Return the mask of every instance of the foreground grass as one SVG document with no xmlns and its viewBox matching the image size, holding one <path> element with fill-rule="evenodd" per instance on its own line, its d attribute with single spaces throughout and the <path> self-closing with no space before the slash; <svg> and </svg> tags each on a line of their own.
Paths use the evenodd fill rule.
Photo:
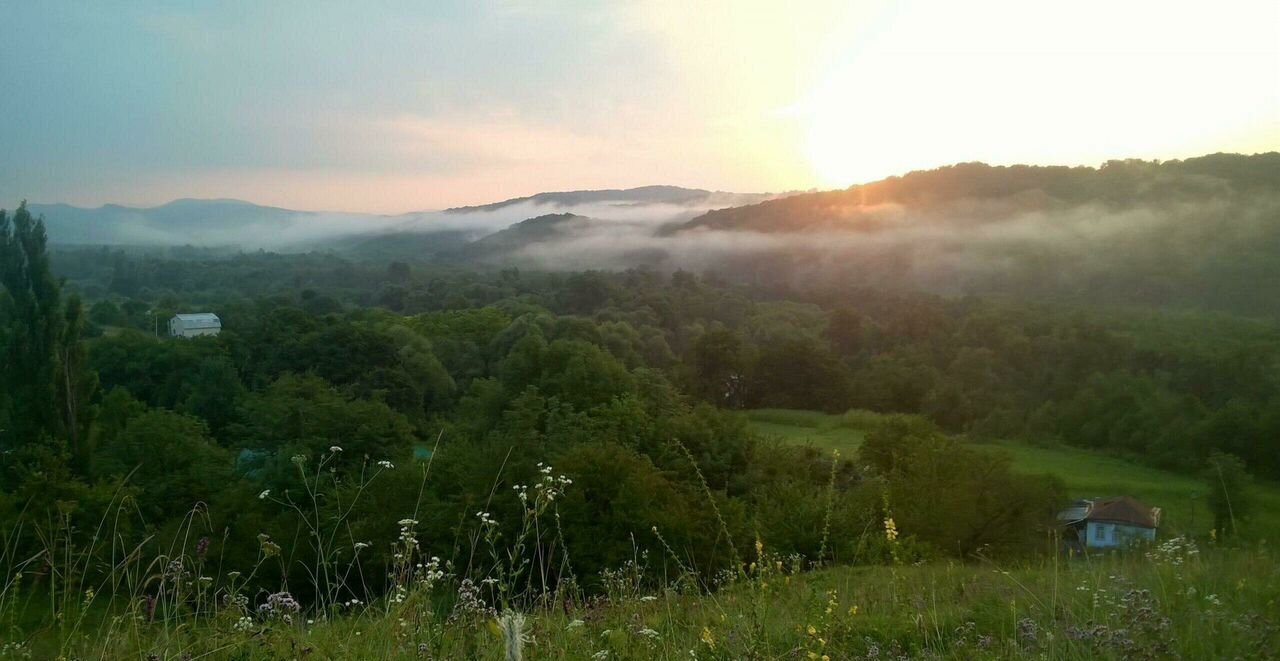
<svg viewBox="0 0 1280 661">
<path fill-rule="evenodd" d="M 200 555 L 121 558 L 94 587 L 77 578 L 96 557 L 51 545 L 48 558 L 68 557 L 67 563 L 16 562 L 17 572 L 0 569 L 0 659 L 249 659 L 406 658 L 733 659 L 1036 658 L 1059 659 L 1270 658 L 1280 646 L 1280 573 L 1264 541 L 1219 548 L 1215 540 L 1174 537 L 1162 528 L 1159 547 L 1073 558 L 1051 555 L 1014 564 L 983 559 L 799 571 L 812 566 L 802 558 L 772 555 L 764 539 L 746 551 L 742 571 L 707 586 L 687 572 L 674 549 L 659 559 L 641 555 L 612 572 L 580 577 L 599 596 L 585 597 L 571 571 L 549 582 L 553 592 L 522 590 L 507 571 L 455 574 L 452 565 L 420 555 L 411 519 L 401 524 L 387 597 L 368 605 L 348 596 L 323 600 L 305 596 L 322 590 L 273 584 L 249 581 L 238 573 L 206 566 Z M 1160 488 L 1171 494 L 1195 481 L 1081 451 L 999 443 L 993 448 L 1010 452 L 1021 471 L 1064 470 L 1072 489 L 1093 489 L 1115 484 L 1147 499 Z M 791 442 L 855 449 L 875 418 L 858 412 L 838 417 L 790 410 L 747 413 L 753 424 Z M 526 512 L 533 527 L 551 502 L 548 491 L 536 489 Z M 264 552 L 247 574 L 280 557 L 281 547 L 260 538 Z M 905 558 L 893 536 L 883 533 L 893 559 Z M 1069 479 L 1076 471 L 1086 471 L 1096 482 Z M 485 536 L 500 570 L 502 552 Z M 545 485 L 558 485 L 548 466 Z M 524 532 L 514 544 L 524 550 Z"/>
<path fill-rule="evenodd" d="M 1025 473 L 1054 474 L 1064 481 L 1072 498 L 1118 495 L 1131 495 L 1163 510 L 1162 528 L 1166 536 L 1185 533 L 1196 536 L 1207 536 L 1212 526 L 1212 516 L 1204 502 L 1205 484 L 1195 477 L 1152 468 L 1127 460 L 1081 449 L 1062 446 L 1042 446 L 1012 441 L 974 443 L 975 447 L 998 449 L 1012 456 L 1014 469 Z M 875 414 L 853 412 L 841 416 L 809 411 L 763 409 L 743 413 L 757 433 L 790 443 L 832 449 L 851 455 L 861 444 L 875 420 Z M 1252 487 L 1258 505 L 1248 527 L 1250 536 L 1255 539 L 1280 540 L 1280 485 L 1259 481 Z"/>
<path fill-rule="evenodd" d="M 748 576 L 709 595 L 618 586 L 605 598 L 547 605 L 525 616 L 523 658 L 614 659 L 976 658 L 1266 658 L 1280 648 L 1277 617 L 1280 582 L 1273 557 L 1264 550 L 1204 549 L 1175 544 L 1151 551 L 1076 559 L 1053 558 L 1026 565 L 1001 567 L 983 563 L 939 563 L 920 566 L 841 568 L 799 574 L 761 564 Z M 498 618 L 449 606 L 451 588 L 446 580 L 429 593 L 414 592 L 401 602 L 362 607 L 329 619 L 248 616 L 232 604 L 200 620 L 149 621 L 140 608 L 74 630 L 68 622 L 31 640 L 9 640 L 0 657 L 144 659 L 409 658 L 502 658 L 514 635 L 515 619 L 508 617 L 505 641 Z"/>
</svg>

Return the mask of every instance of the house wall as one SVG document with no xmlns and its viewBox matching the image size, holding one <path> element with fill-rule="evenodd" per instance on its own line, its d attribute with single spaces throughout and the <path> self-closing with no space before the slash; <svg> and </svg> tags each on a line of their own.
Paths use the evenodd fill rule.
<svg viewBox="0 0 1280 661">
<path fill-rule="evenodd" d="M 1090 548 L 1114 548 L 1127 546 L 1140 541 L 1150 541 L 1155 539 L 1155 529 L 1118 523 L 1098 522 L 1089 521 L 1085 531 L 1085 543 Z"/>
<path fill-rule="evenodd" d="M 174 318 L 169 321 L 170 335 L 174 337 L 193 337 L 219 334 L 221 328 L 185 328 L 184 321 Z"/>
</svg>

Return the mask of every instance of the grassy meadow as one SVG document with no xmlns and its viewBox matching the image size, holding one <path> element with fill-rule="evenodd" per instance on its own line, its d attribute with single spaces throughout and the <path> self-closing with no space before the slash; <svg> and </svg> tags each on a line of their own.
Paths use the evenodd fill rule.
<svg viewBox="0 0 1280 661">
<path fill-rule="evenodd" d="M 1065 446 L 1046 446 L 1006 440 L 973 444 L 1010 454 L 1015 470 L 1027 473 L 1049 473 L 1061 477 L 1072 497 L 1131 495 L 1163 510 L 1162 521 L 1164 536 L 1180 534 L 1207 536 L 1212 526 L 1212 517 L 1204 501 L 1206 486 L 1198 477 L 1161 470 L 1121 458 Z M 743 413 L 753 430 L 762 435 L 790 443 L 838 450 L 849 456 L 858 448 L 879 417 L 875 413 L 852 411 L 842 415 L 783 409 L 761 409 Z M 1280 540 L 1280 485 L 1258 480 L 1252 487 L 1257 504 L 1246 533 L 1253 539 Z"/>
<path fill-rule="evenodd" d="M 641 587 L 661 569 L 641 560 L 616 576 L 605 595 L 585 601 L 568 595 L 522 616 L 467 609 L 464 600 L 453 600 L 447 576 L 432 587 L 419 587 L 377 604 L 353 606 L 330 618 L 270 612 L 256 618 L 240 617 L 234 609 L 211 610 L 204 616 L 149 620 L 144 603 L 112 611 L 114 616 L 78 617 L 75 604 L 49 635 L 19 644 L 0 645 L 0 658 L 275 659 L 939 659 L 1051 658 L 1056 659 L 1272 658 L 1280 642 L 1275 616 L 1280 587 L 1272 556 L 1264 550 L 1226 550 L 1177 540 L 1147 552 L 1068 559 L 1052 558 L 1016 565 L 946 562 L 917 565 L 836 568 L 802 573 L 761 547 L 748 572 L 707 594 L 678 581 L 663 588 Z"/>
</svg>

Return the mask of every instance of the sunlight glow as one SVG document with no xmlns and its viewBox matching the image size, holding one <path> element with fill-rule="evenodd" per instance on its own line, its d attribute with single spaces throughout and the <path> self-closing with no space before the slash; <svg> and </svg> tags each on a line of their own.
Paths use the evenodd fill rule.
<svg viewBox="0 0 1280 661">
<path fill-rule="evenodd" d="M 851 41 L 827 64 L 825 76 L 789 110 L 803 127 L 805 155 L 813 175 L 822 186 L 845 186 L 911 170 L 964 161 L 1094 164 L 1116 157 L 1172 158 L 1216 151 L 1259 151 L 1276 148 L 1280 115 L 1280 63 L 1268 41 L 1278 24 L 1264 20 L 1215 33 L 1211 18 L 1192 12 L 1152 13 L 1159 7 L 1144 2 L 1107 12 L 1107 26 L 1097 26 L 1091 8 L 1065 17 L 1039 3 L 988 2 L 947 7 L 917 2 L 896 12 L 878 29 Z M 1036 34 L 1003 32 L 1003 23 L 980 20 L 984 15 L 1014 18 L 1020 26 L 1047 26 Z M 1158 15 L 1164 23 L 1158 36 L 1138 29 Z M 1278 14 L 1274 6 L 1260 9 L 1261 17 Z M 962 33 L 949 28 L 960 24 L 971 29 Z"/>
</svg>

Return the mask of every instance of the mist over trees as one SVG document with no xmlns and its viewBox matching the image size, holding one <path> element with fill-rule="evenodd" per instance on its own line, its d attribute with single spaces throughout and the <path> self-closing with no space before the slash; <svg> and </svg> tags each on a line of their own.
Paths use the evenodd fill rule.
<svg viewBox="0 0 1280 661">
<path fill-rule="evenodd" d="M 265 247 L 289 252 L 318 251 L 358 260 L 416 261 L 483 269 L 512 267 L 562 271 L 592 269 L 714 272 L 728 280 L 768 287 L 785 281 L 802 290 L 852 282 L 883 290 L 961 295 L 1008 296 L 1078 304 L 1140 305 L 1223 310 L 1252 316 L 1276 314 L 1280 239 L 1280 153 L 1252 155 L 1218 154 L 1179 161 L 1110 161 L 1099 167 L 992 166 L 968 163 L 917 172 L 836 191 L 779 195 L 738 195 L 669 187 L 545 194 L 484 206 L 390 217 L 325 216 L 223 201 L 181 201 L 151 210 L 76 210 L 70 221 L 61 207 L 44 208 L 60 221 L 52 235 L 55 244 L 82 243 L 163 247 L 186 241 L 225 254 Z M 190 233 L 164 234 L 185 209 L 201 220 Z M 120 235 L 110 242 L 97 235 L 114 227 Z"/>
</svg>

